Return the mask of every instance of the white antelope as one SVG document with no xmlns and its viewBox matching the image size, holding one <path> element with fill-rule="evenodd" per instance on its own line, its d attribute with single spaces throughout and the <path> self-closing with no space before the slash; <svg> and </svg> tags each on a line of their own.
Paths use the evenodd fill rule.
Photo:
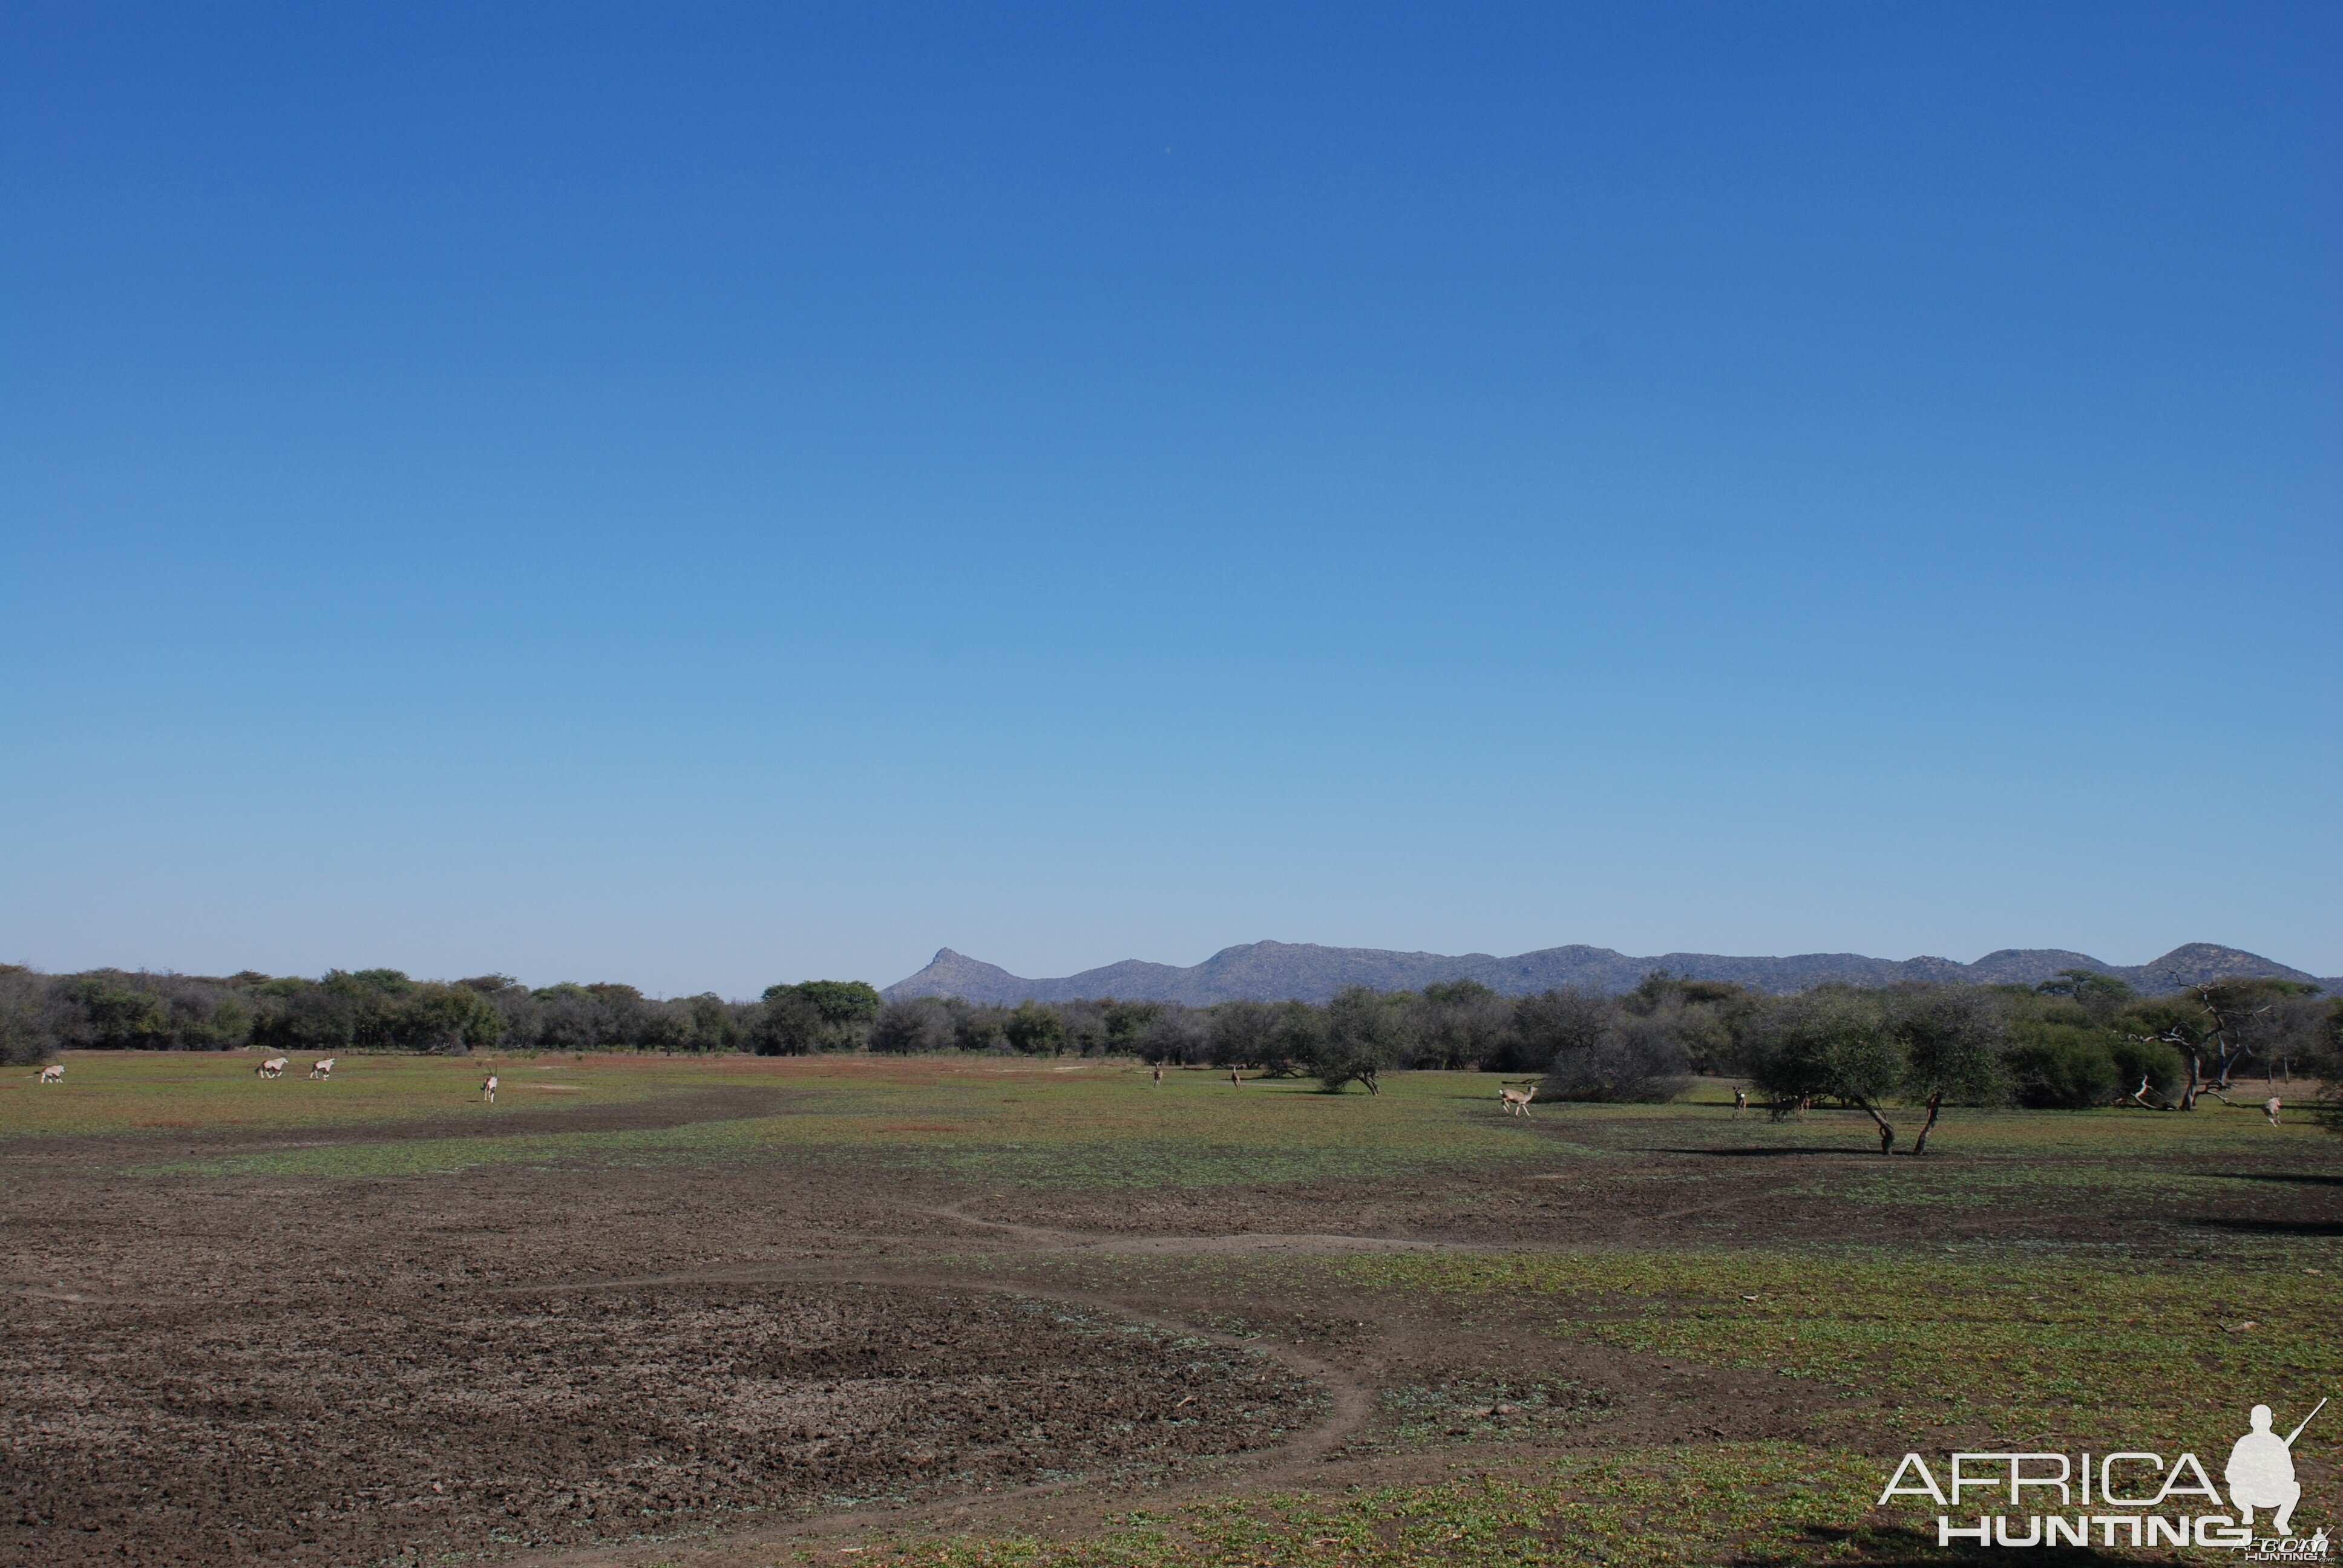
<svg viewBox="0 0 2343 1568">
<path fill-rule="evenodd" d="M 52 1063 L 45 1066 L 41 1070 L 37 1081 L 43 1084 L 61 1082 L 64 1075 L 64 1065 Z"/>
<path fill-rule="evenodd" d="M 289 1064 L 289 1059 L 281 1056 L 266 1059 L 256 1069 L 256 1077 L 274 1079 L 281 1076 Z"/>
<path fill-rule="evenodd" d="M 314 1062 L 307 1077 L 314 1081 L 329 1081 L 337 1058 L 324 1058 Z"/>
<path fill-rule="evenodd" d="M 2274 1094 L 2265 1101 L 2263 1108 L 2268 1123 L 2273 1126 L 2280 1125 L 2281 1099 Z"/>
<path fill-rule="evenodd" d="M 1537 1085 L 1531 1084 L 1519 1088 L 1501 1087 L 1500 1094 L 1501 1107 L 1504 1113 L 1528 1119 L 1528 1107 L 1536 1093 Z"/>
<path fill-rule="evenodd" d="M 499 1080 L 496 1074 L 491 1073 L 486 1077 L 482 1085 L 482 1092 L 485 1102 L 493 1104 Z"/>
</svg>

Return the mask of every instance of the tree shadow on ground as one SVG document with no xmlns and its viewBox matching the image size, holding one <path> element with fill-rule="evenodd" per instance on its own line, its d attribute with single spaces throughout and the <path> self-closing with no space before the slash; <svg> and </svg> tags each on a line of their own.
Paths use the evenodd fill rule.
<svg viewBox="0 0 2343 1568">
<path fill-rule="evenodd" d="M 2343 1186 L 2343 1174 L 2297 1172 L 2254 1172 L 2223 1171 L 2208 1173 L 2217 1179 L 2290 1184 Z"/>
<path fill-rule="evenodd" d="M 2343 1221 L 2288 1220 L 2216 1216 L 2199 1216 L 2187 1222 L 2202 1227 L 2270 1235 L 2331 1238 L 2343 1237 Z"/>
<path fill-rule="evenodd" d="M 1863 1155 L 1867 1151 L 1859 1146 L 1840 1144 L 1829 1146 L 1805 1146 L 1715 1148 L 1656 1148 L 1646 1151 L 1650 1152 L 1724 1158 L 1777 1158 L 1797 1156 L 1827 1156 L 1855 1157 Z"/>
</svg>

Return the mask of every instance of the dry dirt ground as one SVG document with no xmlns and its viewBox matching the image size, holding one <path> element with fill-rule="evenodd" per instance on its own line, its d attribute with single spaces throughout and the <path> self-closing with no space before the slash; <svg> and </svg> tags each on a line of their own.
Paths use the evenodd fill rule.
<svg viewBox="0 0 2343 1568">
<path fill-rule="evenodd" d="M 832 1156 L 716 1168 L 498 1170 L 430 1178 L 314 1180 L 120 1174 L 126 1151 L 153 1162 L 286 1142 L 285 1133 L 190 1131 L 18 1142 L 0 1158 L 9 1249 L 0 1564 L 309 1564 L 489 1559 L 584 1564 L 763 1564 L 902 1530 L 1052 1535 L 1085 1531 L 1131 1501 L 1299 1482 L 1324 1489 L 1523 1464 L 1558 1447 L 1842 1437 L 1865 1416 L 1826 1390 L 1752 1372 L 1538 1338 L 1498 1310 L 1476 1315 L 1391 1293 L 1263 1286 L 1274 1272 L 1161 1265 L 1464 1247 L 1714 1246 L 1864 1231 L 1880 1244 L 1934 1245 L 1954 1232 L 2023 1241 L 2139 1244 L 2137 1222 L 2082 1200 L 1997 1218 L 1828 1214 L 1775 1196 L 1865 1157 L 1837 1145 L 1728 1161 L 1712 1150 L 1653 1148 L 1628 1171 L 1418 1173 L 1408 1181 L 1158 1192 L 1059 1191 L 868 1172 Z M 2233 1218 L 2317 1235 L 2343 1231 L 2343 1185 L 2316 1172 L 2239 1192 Z M 766 1108 L 716 1098 L 596 1117 L 720 1117 Z M 1413 1416 L 1393 1402 L 1397 1390 L 1442 1391 Z"/>
</svg>

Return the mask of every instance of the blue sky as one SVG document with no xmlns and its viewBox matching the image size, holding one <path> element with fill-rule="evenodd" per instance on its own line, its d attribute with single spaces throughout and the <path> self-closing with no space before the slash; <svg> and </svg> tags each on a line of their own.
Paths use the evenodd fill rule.
<svg viewBox="0 0 2343 1568">
<path fill-rule="evenodd" d="M 0 20 L 0 960 L 219 971 L 372 965 L 740 993 L 816 974 L 898 980 L 943 944 L 1037 975 L 1135 956 L 1183 963 L 1251 939 L 1508 953 L 1548 945 L 1971 958 L 1997 946 L 2069 945 L 2122 963 L 2206 939 L 2343 973 L 2343 12 L 2332 6 L 1964 5 L 9 7 Z"/>
</svg>

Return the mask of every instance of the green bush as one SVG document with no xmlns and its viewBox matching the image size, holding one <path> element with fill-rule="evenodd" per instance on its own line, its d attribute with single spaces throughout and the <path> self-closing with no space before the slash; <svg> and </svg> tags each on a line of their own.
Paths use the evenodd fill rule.
<svg viewBox="0 0 2343 1568">
<path fill-rule="evenodd" d="M 2009 1055 L 2009 1065 L 2018 1104 L 2030 1109 L 2077 1109 L 2110 1103 L 2124 1088 L 2105 1031 L 2055 1024 L 2035 1026 Z"/>
</svg>

